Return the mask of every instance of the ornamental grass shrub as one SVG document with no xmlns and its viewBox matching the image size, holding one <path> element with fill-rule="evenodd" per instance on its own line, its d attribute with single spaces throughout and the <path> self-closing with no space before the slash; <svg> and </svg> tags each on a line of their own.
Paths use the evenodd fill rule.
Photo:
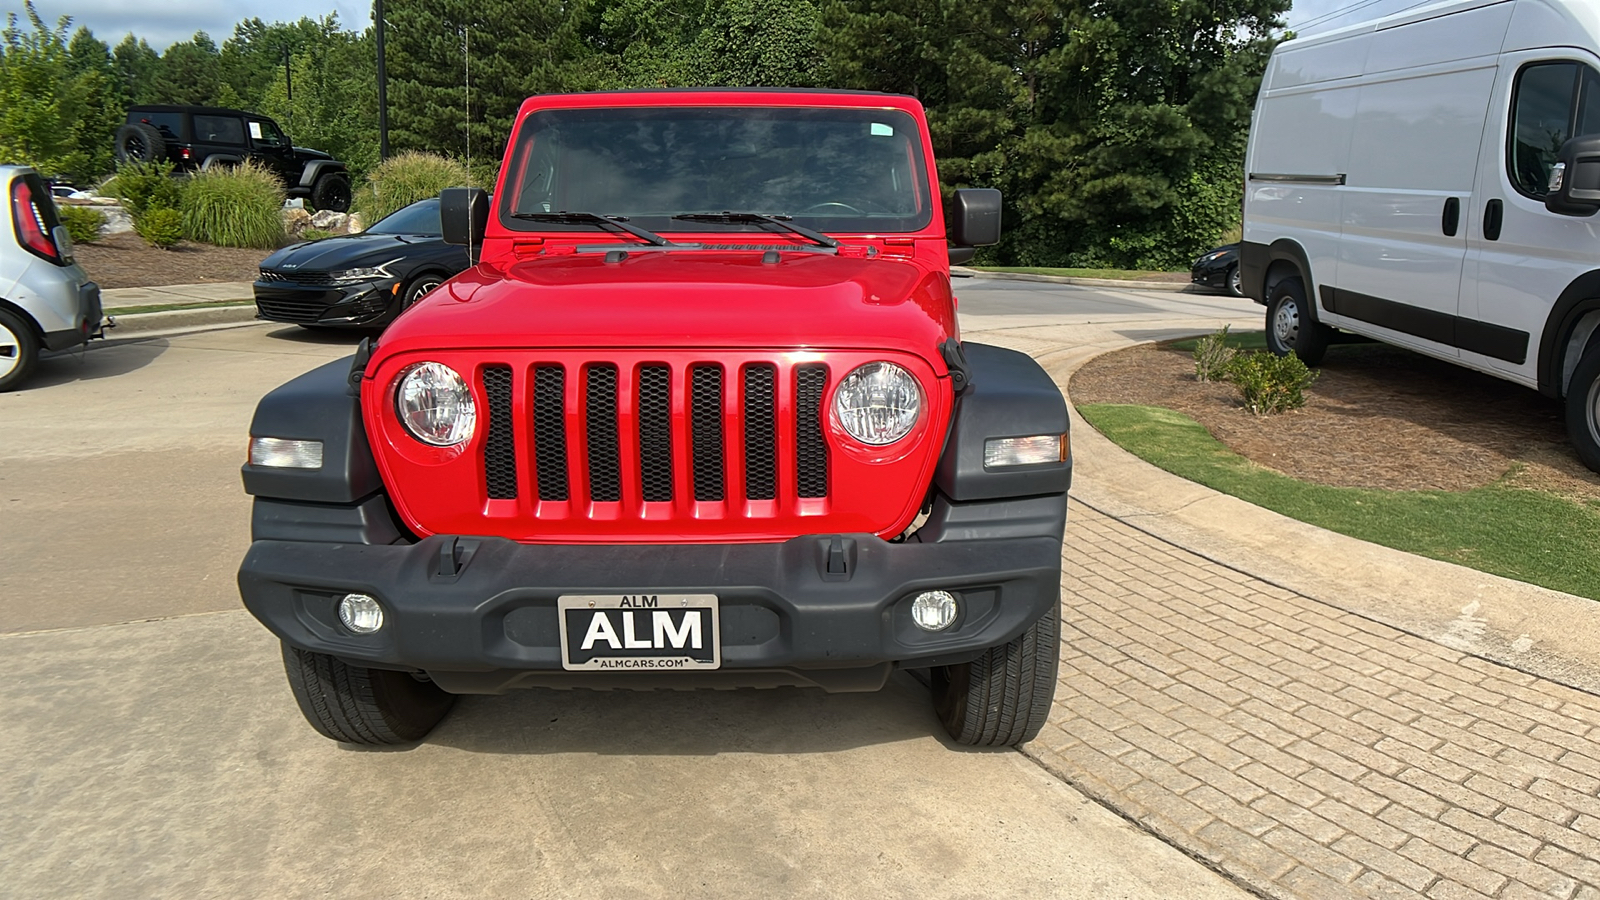
<svg viewBox="0 0 1600 900">
<path fill-rule="evenodd" d="M 1304 389 L 1314 382 L 1318 373 L 1311 370 L 1292 352 L 1282 357 L 1266 352 L 1258 351 L 1236 355 L 1229 366 L 1228 377 L 1239 389 L 1247 409 L 1254 415 L 1274 414 L 1305 406 Z"/>
<path fill-rule="evenodd" d="M 66 228 L 74 244 L 89 244 L 98 241 L 101 235 L 100 230 L 105 221 L 105 217 L 99 210 L 89 207 L 62 205 L 58 210 L 62 223 Z"/>
<path fill-rule="evenodd" d="M 134 220 L 134 229 L 144 240 L 153 246 L 168 249 L 177 244 L 184 236 L 184 220 L 183 213 L 176 209 L 164 208 L 157 208 L 148 210 Z"/>
<path fill-rule="evenodd" d="M 473 182 L 467 168 L 458 161 L 436 154 L 409 151 L 390 158 L 374 169 L 354 199 L 362 221 L 368 225 L 412 203 L 438 195 L 444 188 L 471 186 Z"/>
<path fill-rule="evenodd" d="M 182 206 L 184 231 L 190 239 L 219 246 L 271 250 L 283 245 L 286 235 L 282 213 L 284 190 L 277 176 L 262 166 L 248 162 L 237 166 L 212 169 L 194 174 L 185 188 Z"/>
<path fill-rule="evenodd" d="M 1237 354 L 1237 350 L 1227 344 L 1229 327 L 1225 324 L 1219 332 L 1198 339 L 1194 350 L 1195 370 L 1197 381 L 1205 382 L 1226 380 L 1230 366 Z"/>
<path fill-rule="evenodd" d="M 173 166 L 169 163 L 127 163 L 119 167 L 116 177 L 101 188 L 120 200 L 124 208 L 135 220 L 151 209 L 180 209 L 182 200 L 183 188 L 172 176 Z"/>
</svg>

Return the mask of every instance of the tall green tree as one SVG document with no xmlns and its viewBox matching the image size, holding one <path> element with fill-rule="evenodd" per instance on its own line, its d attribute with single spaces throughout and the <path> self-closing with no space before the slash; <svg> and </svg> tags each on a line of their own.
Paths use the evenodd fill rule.
<svg viewBox="0 0 1600 900">
<path fill-rule="evenodd" d="M 22 26 L 15 14 L 8 15 L 6 27 L 0 31 L 0 158 L 30 164 L 49 174 L 55 174 L 73 148 L 72 129 L 80 114 L 82 100 L 71 92 L 71 69 L 66 35 L 71 19 L 63 16 L 53 25 L 45 24 L 30 2 L 24 6 L 27 27 Z"/>
<path fill-rule="evenodd" d="M 86 184 L 112 168 L 112 151 L 115 132 L 123 120 L 126 101 L 110 48 L 86 27 L 78 27 L 68 46 L 69 92 L 78 100 L 78 113 L 70 127 L 69 142 L 73 148 L 64 156 L 61 166 L 63 173 L 79 184 Z"/>
<path fill-rule="evenodd" d="M 116 80 L 120 88 L 121 95 L 131 104 L 143 104 L 157 102 L 154 80 L 160 64 L 160 56 L 145 40 L 130 33 L 113 49 L 113 62 Z"/>
<path fill-rule="evenodd" d="M 151 92 L 157 99 L 153 102 L 190 105 L 212 105 L 218 103 L 222 90 L 220 53 L 214 42 L 204 31 L 196 33 L 192 40 L 172 43 L 162 55 L 151 80 Z"/>
</svg>

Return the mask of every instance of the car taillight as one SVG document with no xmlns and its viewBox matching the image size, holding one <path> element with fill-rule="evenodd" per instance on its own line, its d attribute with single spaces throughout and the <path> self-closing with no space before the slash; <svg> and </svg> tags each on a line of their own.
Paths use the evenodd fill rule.
<svg viewBox="0 0 1600 900">
<path fill-rule="evenodd" d="M 12 186 L 12 206 L 13 220 L 18 238 L 26 248 L 46 259 L 57 264 L 62 262 L 60 251 L 45 229 L 45 223 L 32 190 L 26 180 L 19 178 Z"/>
</svg>

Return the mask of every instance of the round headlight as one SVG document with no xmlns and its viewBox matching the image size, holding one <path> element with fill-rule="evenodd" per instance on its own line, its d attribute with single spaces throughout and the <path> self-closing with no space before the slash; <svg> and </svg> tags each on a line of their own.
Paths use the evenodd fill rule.
<svg viewBox="0 0 1600 900">
<path fill-rule="evenodd" d="M 922 402 L 922 391 L 915 377 L 903 368 L 891 362 L 872 362 L 856 368 L 843 379 L 836 392 L 833 405 L 834 413 L 841 426 L 850 436 L 863 443 L 876 446 L 891 444 L 905 437 L 915 425 L 920 415 Z"/>
<path fill-rule="evenodd" d="M 475 402 L 469 387 L 462 377 L 450 367 L 440 363 L 426 362 L 407 366 L 397 378 L 395 399 L 397 414 L 406 431 L 418 440 L 430 445 L 443 447 L 463 444 L 473 436 L 476 420 Z"/>
</svg>

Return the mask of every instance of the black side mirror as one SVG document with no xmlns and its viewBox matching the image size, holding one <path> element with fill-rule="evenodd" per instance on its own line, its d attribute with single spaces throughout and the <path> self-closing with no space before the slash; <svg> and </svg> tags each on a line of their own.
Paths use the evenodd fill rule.
<svg viewBox="0 0 1600 900">
<path fill-rule="evenodd" d="M 487 193 L 479 188 L 448 188 L 441 191 L 440 198 L 441 227 L 443 240 L 447 243 L 468 246 L 470 260 L 476 264 L 489 217 L 489 198 Z"/>
<path fill-rule="evenodd" d="M 954 192 L 952 200 L 953 210 L 951 242 L 958 247 L 972 247 L 992 245 L 999 242 L 1001 233 L 1001 192 L 993 189 L 962 189 Z"/>
<path fill-rule="evenodd" d="M 1586 217 L 1600 211 L 1600 135 L 1587 135 L 1571 139 L 1564 143 L 1558 153 L 1558 159 L 1551 171 L 1544 205 L 1551 212 L 1567 216 Z"/>
</svg>

